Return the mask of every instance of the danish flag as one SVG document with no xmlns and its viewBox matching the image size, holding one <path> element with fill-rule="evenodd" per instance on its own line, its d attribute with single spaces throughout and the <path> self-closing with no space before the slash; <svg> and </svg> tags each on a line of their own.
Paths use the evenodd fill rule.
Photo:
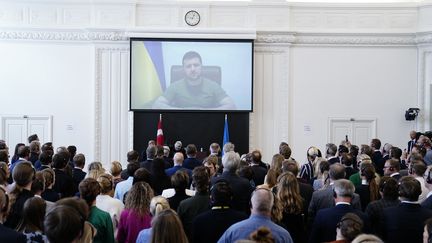
<svg viewBox="0 0 432 243">
<path fill-rule="evenodd" d="M 156 138 L 157 145 L 159 145 L 163 146 L 164 144 L 164 138 L 162 126 L 162 116 L 160 113 L 160 118 L 158 123 L 157 136 L 157 140 Z"/>
</svg>

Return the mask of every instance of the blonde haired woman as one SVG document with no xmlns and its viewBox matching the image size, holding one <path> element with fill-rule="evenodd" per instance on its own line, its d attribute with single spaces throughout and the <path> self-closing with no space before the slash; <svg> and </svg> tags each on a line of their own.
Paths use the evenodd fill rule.
<svg viewBox="0 0 432 243">
<path fill-rule="evenodd" d="M 124 208 L 124 204 L 119 200 L 113 197 L 113 180 L 111 175 L 107 174 L 102 174 L 97 180 L 101 188 L 100 193 L 96 198 L 96 206 L 100 209 L 109 213 L 111 217 L 113 223 L 114 231 L 115 233 L 118 226 L 120 218 L 120 215 Z"/>
<path fill-rule="evenodd" d="M 162 211 L 170 208 L 170 206 L 167 199 L 161 196 L 157 196 L 152 198 L 150 205 L 150 212 L 154 218 L 155 217 Z M 145 229 L 140 232 L 137 238 L 136 243 L 141 243 L 150 242 L 151 238 L 152 230 L 152 228 L 147 228 L 149 229 Z"/>
</svg>

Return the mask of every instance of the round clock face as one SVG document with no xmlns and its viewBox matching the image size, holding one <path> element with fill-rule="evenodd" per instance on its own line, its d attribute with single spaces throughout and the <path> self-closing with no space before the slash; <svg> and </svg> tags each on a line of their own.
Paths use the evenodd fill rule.
<svg viewBox="0 0 432 243">
<path fill-rule="evenodd" d="M 200 15 L 197 11 L 193 10 L 189 10 L 185 15 L 185 21 L 188 25 L 193 26 L 197 26 L 200 21 Z"/>
</svg>

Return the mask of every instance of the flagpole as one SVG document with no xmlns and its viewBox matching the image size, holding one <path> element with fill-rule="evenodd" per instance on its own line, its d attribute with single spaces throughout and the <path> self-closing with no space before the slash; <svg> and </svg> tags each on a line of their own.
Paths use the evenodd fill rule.
<svg viewBox="0 0 432 243">
<path fill-rule="evenodd" d="M 160 120 L 162 120 L 162 114 L 160 112 Z"/>
<path fill-rule="evenodd" d="M 225 120 L 227 120 L 227 114 L 225 114 Z"/>
</svg>

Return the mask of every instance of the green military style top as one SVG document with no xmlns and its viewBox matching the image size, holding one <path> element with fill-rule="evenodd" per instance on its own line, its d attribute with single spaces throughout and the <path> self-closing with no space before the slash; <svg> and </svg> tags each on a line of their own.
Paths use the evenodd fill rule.
<svg viewBox="0 0 432 243">
<path fill-rule="evenodd" d="M 169 102 L 169 105 L 174 107 L 189 108 L 215 108 L 220 106 L 220 101 L 227 96 L 226 92 L 222 89 L 220 85 L 215 82 L 205 78 L 201 77 L 202 82 L 198 85 L 194 86 L 189 85 L 186 79 L 182 79 L 171 84 L 163 95 Z"/>
</svg>

